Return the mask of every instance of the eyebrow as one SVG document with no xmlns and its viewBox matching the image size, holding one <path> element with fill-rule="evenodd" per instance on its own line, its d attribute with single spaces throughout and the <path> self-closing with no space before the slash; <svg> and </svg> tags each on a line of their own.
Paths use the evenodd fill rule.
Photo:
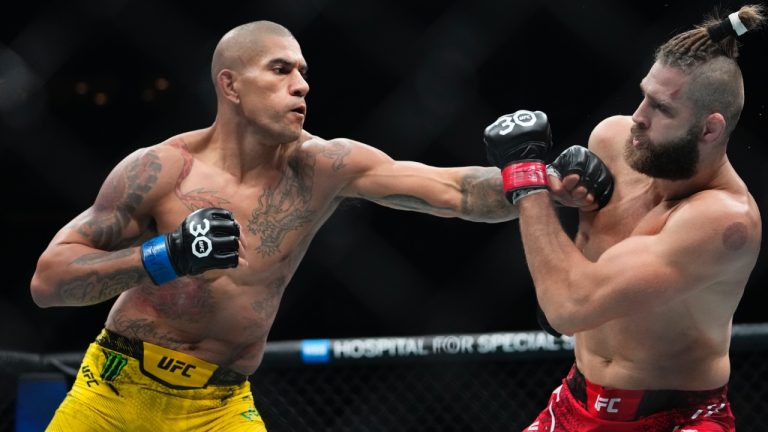
<svg viewBox="0 0 768 432">
<path fill-rule="evenodd" d="M 293 62 L 287 59 L 281 58 L 276 58 L 269 61 L 268 64 L 269 67 L 277 65 L 294 68 L 296 66 L 296 62 Z M 308 65 L 304 63 L 299 63 L 298 67 L 297 67 L 299 71 L 302 75 L 306 75 L 308 71 Z"/>
<path fill-rule="evenodd" d="M 644 88 L 642 82 L 641 82 L 639 86 L 642 93 L 645 97 L 649 99 L 652 103 L 665 109 L 671 111 L 675 110 L 672 105 L 669 101 L 659 99 L 647 93 Z"/>
</svg>

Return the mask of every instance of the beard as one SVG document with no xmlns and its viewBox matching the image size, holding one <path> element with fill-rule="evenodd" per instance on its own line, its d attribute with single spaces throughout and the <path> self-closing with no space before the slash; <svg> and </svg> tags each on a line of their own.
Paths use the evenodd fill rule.
<svg viewBox="0 0 768 432">
<path fill-rule="evenodd" d="M 629 166 L 635 170 L 651 177 L 668 180 L 685 180 L 694 176 L 699 158 L 698 137 L 700 128 L 694 123 L 682 137 L 662 142 L 653 142 L 646 136 L 640 134 L 641 130 L 636 124 L 632 126 L 631 133 L 625 146 L 624 157 Z M 633 136 L 637 138 L 643 145 L 638 148 L 632 145 Z"/>
</svg>

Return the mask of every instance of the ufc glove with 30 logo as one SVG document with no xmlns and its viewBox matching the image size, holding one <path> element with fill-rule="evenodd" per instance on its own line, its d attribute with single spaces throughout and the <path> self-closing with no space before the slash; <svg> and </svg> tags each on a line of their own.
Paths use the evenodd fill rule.
<svg viewBox="0 0 768 432">
<path fill-rule="evenodd" d="M 234 268 L 238 265 L 240 229 L 231 212 L 220 208 L 203 208 L 190 213 L 177 229 L 173 232 L 155 237 L 142 244 L 141 249 L 142 264 L 155 284 L 160 285 L 185 275 L 196 275 L 212 269 Z"/>
</svg>

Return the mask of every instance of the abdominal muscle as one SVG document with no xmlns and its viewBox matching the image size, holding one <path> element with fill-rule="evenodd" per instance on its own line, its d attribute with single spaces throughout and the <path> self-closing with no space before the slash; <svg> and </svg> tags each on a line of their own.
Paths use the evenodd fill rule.
<svg viewBox="0 0 768 432">
<path fill-rule="evenodd" d="M 138 339 L 188 354 L 209 362 L 232 369 L 246 375 L 252 374 L 258 367 L 262 359 L 268 333 L 275 317 L 283 290 L 287 281 L 285 277 L 274 277 L 254 285 L 235 284 L 229 277 L 220 276 L 215 278 L 183 277 L 162 286 L 146 285 L 133 288 L 121 294 L 110 312 L 106 324 L 107 329 L 130 338 Z"/>
<path fill-rule="evenodd" d="M 678 311 L 669 310 L 655 314 L 627 318 L 607 323 L 597 328 L 576 334 L 575 351 L 577 364 L 582 373 L 592 382 L 606 387 L 630 390 L 684 390 L 693 391 L 714 389 L 726 385 L 730 372 L 728 353 L 729 342 L 718 336 L 712 338 L 708 331 L 690 326 L 681 328 Z M 674 319 L 677 314 L 677 323 L 667 322 Z M 669 309 L 677 309 L 676 305 Z"/>
</svg>

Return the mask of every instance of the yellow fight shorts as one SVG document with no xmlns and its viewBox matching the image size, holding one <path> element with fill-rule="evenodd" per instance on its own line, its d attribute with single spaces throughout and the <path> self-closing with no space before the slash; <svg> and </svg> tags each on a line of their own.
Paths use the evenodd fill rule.
<svg viewBox="0 0 768 432">
<path fill-rule="evenodd" d="M 235 431 L 266 432 L 265 424 L 254 405 L 249 383 L 246 376 L 186 354 L 104 330 L 87 350 L 73 387 L 57 410 L 47 430 L 57 432 L 106 431 L 157 432 L 180 431 Z"/>
</svg>

